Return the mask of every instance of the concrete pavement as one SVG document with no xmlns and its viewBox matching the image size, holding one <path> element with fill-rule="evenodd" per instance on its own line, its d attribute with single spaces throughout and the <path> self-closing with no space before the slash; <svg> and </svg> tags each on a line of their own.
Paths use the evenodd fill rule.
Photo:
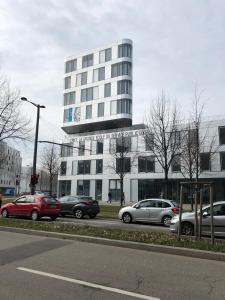
<svg viewBox="0 0 225 300">
<path fill-rule="evenodd" d="M 30 300 L 43 299 L 83 299 L 102 300 L 119 299 L 137 299 L 139 298 L 127 294 L 132 293 L 148 297 L 139 299 L 189 299 L 195 300 L 204 299 L 225 299 L 225 263 L 221 262 L 197 259 L 115 247 L 70 241 L 24 235 L 15 233 L 1 232 L 0 243 L 0 299 Z M 119 290 L 116 293 L 113 289 Z"/>
</svg>

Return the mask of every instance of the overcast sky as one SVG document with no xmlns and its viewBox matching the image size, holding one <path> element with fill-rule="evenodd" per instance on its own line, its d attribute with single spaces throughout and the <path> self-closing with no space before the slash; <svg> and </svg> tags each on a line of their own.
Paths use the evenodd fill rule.
<svg viewBox="0 0 225 300">
<path fill-rule="evenodd" d="M 149 106 L 152 100 L 164 90 L 168 96 L 181 104 L 186 113 L 190 111 L 196 82 L 200 90 L 204 89 L 204 99 L 206 103 L 205 114 L 210 115 L 225 115 L 225 0 L 217 0 L 108 0 L 0 0 L 0 66 L 1 72 L 9 77 L 13 86 L 19 88 L 22 95 L 38 103 L 46 105 L 46 109 L 41 111 L 40 130 L 40 139 L 58 140 L 63 136 L 59 130 L 62 120 L 62 98 L 64 63 L 65 57 L 90 49 L 103 46 L 122 38 L 132 38 L 134 50 L 133 65 L 133 124 L 142 122 L 144 112 Z M 24 166 L 32 161 L 33 144 L 29 144 L 26 148 L 21 148 Z M 35 108 L 24 102 L 23 108 L 27 115 L 35 118 Z"/>
</svg>

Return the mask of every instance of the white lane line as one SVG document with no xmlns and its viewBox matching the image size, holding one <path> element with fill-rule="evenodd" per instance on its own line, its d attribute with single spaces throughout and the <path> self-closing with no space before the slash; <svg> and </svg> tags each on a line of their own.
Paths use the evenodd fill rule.
<svg viewBox="0 0 225 300">
<path fill-rule="evenodd" d="M 68 277 L 61 276 L 50 273 L 40 271 L 32 269 L 20 267 L 16 268 L 21 271 L 23 271 L 31 273 L 48 277 L 73 283 L 89 287 L 103 290 L 119 294 L 128 295 L 126 296 L 134 297 L 139 299 L 154 300 L 161 300 L 158 298 L 156 298 L 145 295 L 140 294 L 120 289 L 109 287 L 84 281 L 70 278 Z"/>
</svg>

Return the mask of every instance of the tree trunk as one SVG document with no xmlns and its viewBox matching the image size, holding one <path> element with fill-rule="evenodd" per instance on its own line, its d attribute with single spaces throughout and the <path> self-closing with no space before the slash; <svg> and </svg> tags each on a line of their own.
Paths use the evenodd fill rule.
<svg viewBox="0 0 225 300">
<path fill-rule="evenodd" d="M 49 181 L 49 190 L 51 196 L 52 194 L 52 190 L 53 182 L 53 178 L 54 177 L 50 176 Z"/>
<path fill-rule="evenodd" d="M 169 171 L 165 170 L 165 193 L 164 198 L 167 199 L 168 199 L 168 187 L 169 185 L 168 172 Z"/>
<path fill-rule="evenodd" d="M 124 200 L 123 193 L 123 176 L 120 176 L 120 205 L 122 208 Z"/>
</svg>

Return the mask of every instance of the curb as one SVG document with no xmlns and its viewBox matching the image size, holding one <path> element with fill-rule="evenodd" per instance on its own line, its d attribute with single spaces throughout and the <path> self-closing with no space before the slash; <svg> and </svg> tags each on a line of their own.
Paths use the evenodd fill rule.
<svg viewBox="0 0 225 300">
<path fill-rule="evenodd" d="M 225 261 L 225 253 L 208 251 L 202 250 L 191 249 L 179 247 L 166 246 L 162 245 L 148 244 L 136 242 L 129 241 L 115 240 L 97 237 L 84 236 L 78 235 L 59 233 L 55 232 L 51 232 L 36 230 L 17 228 L 2 226 L 0 226 L 0 231 L 18 233 L 37 236 L 65 239 L 76 241 L 92 243 L 118 247 L 138 250 L 154 252 L 175 255 L 204 259 L 219 261 Z"/>
</svg>

